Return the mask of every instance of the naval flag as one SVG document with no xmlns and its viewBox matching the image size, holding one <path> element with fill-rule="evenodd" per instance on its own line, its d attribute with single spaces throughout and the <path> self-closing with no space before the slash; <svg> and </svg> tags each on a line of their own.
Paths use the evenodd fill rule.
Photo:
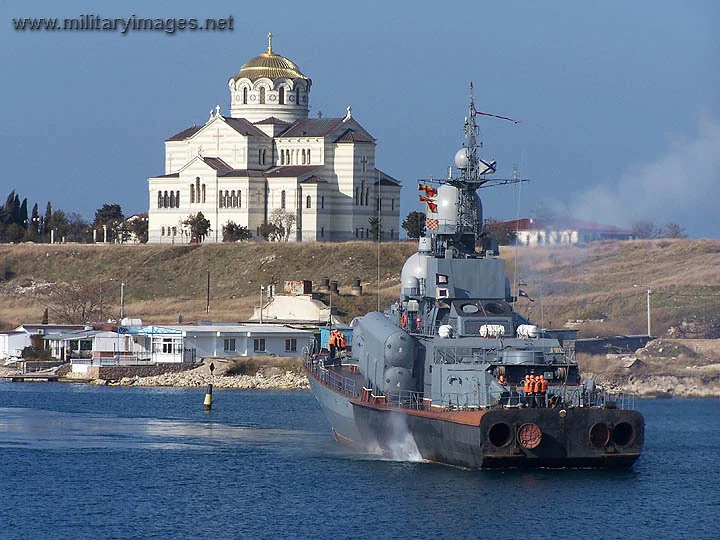
<svg viewBox="0 0 720 540">
<path fill-rule="evenodd" d="M 424 191 L 427 196 L 429 197 L 433 197 L 437 196 L 438 192 L 439 191 L 435 188 L 431 186 L 423 184 L 419 184 L 417 188 L 421 191 Z"/>
<path fill-rule="evenodd" d="M 419 200 L 426 203 L 428 211 L 432 213 L 437 213 L 437 205 L 434 200 L 424 196 L 420 195 L 419 196 Z"/>
<path fill-rule="evenodd" d="M 529 301 L 534 302 L 534 298 L 533 300 L 527 293 L 522 290 L 518 290 L 518 293 L 519 297 L 524 297 L 528 299 Z"/>
<path fill-rule="evenodd" d="M 479 165 L 478 163 L 479 170 L 479 174 L 482 175 L 492 174 L 496 172 L 496 160 L 488 161 L 481 159 L 479 159 Z"/>
</svg>

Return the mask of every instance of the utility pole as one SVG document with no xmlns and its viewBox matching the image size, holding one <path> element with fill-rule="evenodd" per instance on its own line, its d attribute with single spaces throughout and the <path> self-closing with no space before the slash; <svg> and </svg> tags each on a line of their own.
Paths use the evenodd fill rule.
<svg viewBox="0 0 720 540">
<path fill-rule="evenodd" d="M 647 293 L 647 333 L 649 338 L 651 335 L 651 302 L 650 297 L 652 292 L 650 288 L 648 286 Z"/>
<path fill-rule="evenodd" d="M 261 285 L 260 290 L 260 322 L 262 325 L 263 321 L 263 295 L 264 287 L 265 286 Z"/>
<path fill-rule="evenodd" d="M 124 318 L 125 314 L 125 287 L 126 283 L 125 281 L 121 281 L 121 298 L 120 313 L 120 317 L 121 321 Z"/>
<path fill-rule="evenodd" d="M 209 314 L 210 310 L 210 271 L 208 268 L 207 273 L 207 296 L 206 309 L 206 313 Z"/>
</svg>

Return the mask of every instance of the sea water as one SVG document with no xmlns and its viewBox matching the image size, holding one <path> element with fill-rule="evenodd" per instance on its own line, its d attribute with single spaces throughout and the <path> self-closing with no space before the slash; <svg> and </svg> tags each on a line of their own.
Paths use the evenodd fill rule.
<svg viewBox="0 0 720 540">
<path fill-rule="evenodd" d="M 329 427 L 310 392 L 215 390 L 212 412 L 203 412 L 204 390 L 90 386 L 58 383 L 0 383 L 0 539 L 196 539 L 254 538 L 381 539 L 535 538 L 642 539 L 673 538 L 720 539 L 720 399 L 639 400 L 636 407 L 646 416 L 645 451 L 632 469 L 619 471 L 588 470 L 476 471 L 409 461 L 390 461 L 346 452 L 333 441 Z"/>
</svg>

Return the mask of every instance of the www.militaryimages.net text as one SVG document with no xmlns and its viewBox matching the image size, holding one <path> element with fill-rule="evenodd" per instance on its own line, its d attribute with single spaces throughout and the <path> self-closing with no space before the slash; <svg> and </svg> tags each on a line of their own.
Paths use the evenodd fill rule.
<svg viewBox="0 0 720 540">
<path fill-rule="evenodd" d="M 234 19 L 232 15 L 222 18 L 158 18 L 140 17 L 134 14 L 129 17 L 115 17 L 109 18 L 94 14 L 83 14 L 78 17 L 70 18 L 51 17 L 47 18 L 37 17 L 21 17 L 12 19 L 13 28 L 17 31 L 57 31 L 76 32 L 80 31 L 117 32 L 124 35 L 134 32 L 145 32 L 149 31 L 162 32 L 169 35 L 174 35 L 180 32 L 209 31 L 234 31 Z"/>
</svg>

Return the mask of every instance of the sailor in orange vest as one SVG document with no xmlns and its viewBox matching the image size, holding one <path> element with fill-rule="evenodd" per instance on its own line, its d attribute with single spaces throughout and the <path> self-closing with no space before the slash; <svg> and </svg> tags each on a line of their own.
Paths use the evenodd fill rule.
<svg viewBox="0 0 720 540">
<path fill-rule="evenodd" d="M 524 384 L 524 388 L 523 388 L 525 396 L 525 402 L 526 406 L 531 406 L 531 395 L 533 391 L 531 380 L 531 375 L 526 373 Z"/>
<path fill-rule="evenodd" d="M 337 340 L 336 331 L 331 329 L 330 334 L 328 340 L 328 344 L 330 352 L 330 359 L 336 358 L 335 357 L 336 350 L 337 344 Z"/>
<path fill-rule="evenodd" d="M 541 399 L 542 406 L 545 406 L 546 397 L 547 393 L 548 386 L 548 382 L 544 377 L 544 375 L 540 374 L 539 379 L 541 387 L 540 389 Z"/>
<path fill-rule="evenodd" d="M 535 378 L 533 384 L 534 401 L 536 407 L 544 407 L 544 399 L 542 393 L 542 385 L 540 377 L 543 377 L 540 375 Z"/>
</svg>

